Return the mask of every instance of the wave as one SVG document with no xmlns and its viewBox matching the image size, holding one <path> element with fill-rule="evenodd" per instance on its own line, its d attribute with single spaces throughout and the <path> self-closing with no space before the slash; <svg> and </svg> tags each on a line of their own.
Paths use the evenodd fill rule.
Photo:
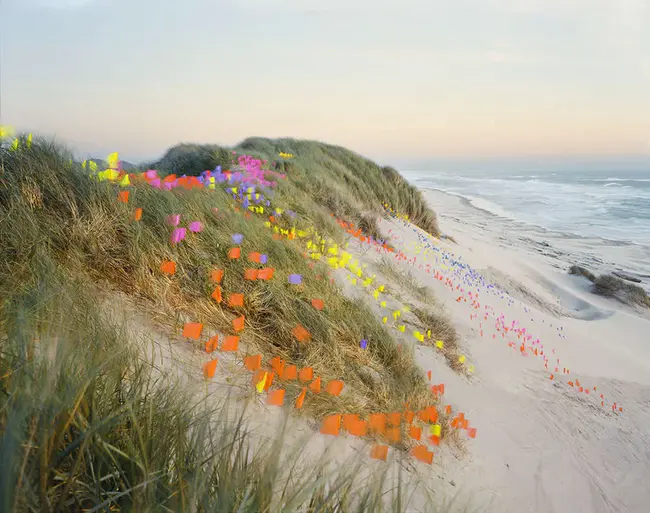
<svg viewBox="0 0 650 513">
<path fill-rule="evenodd" d="M 497 204 L 485 199 L 467 194 L 464 194 L 437 187 L 427 187 L 428 189 L 435 190 L 464 199 L 473 207 L 492 215 L 514 221 L 518 221 L 516 215 Z"/>
</svg>

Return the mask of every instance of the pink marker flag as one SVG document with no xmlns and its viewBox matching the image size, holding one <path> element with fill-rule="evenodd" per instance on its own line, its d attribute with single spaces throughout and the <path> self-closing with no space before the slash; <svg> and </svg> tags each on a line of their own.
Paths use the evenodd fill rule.
<svg viewBox="0 0 650 513">
<path fill-rule="evenodd" d="M 172 244 L 176 244 L 181 241 L 186 237 L 186 229 L 184 228 L 176 228 L 173 232 L 171 236 L 171 242 Z"/>
<path fill-rule="evenodd" d="M 190 223 L 189 228 L 190 231 L 196 233 L 201 232 L 203 229 L 203 225 L 201 222 L 195 221 Z"/>
<path fill-rule="evenodd" d="M 168 216 L 168 224 L 171 226 L 178 226 L 178 225 L 180 222 L 180 214 L 173 214 Z"/>
</svg>

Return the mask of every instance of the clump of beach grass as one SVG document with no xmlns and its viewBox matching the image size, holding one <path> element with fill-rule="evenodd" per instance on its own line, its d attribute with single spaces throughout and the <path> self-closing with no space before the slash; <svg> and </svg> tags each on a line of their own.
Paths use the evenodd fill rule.
<svg viewBox="0 0 650 513">
<path fill-rule="evenodd" d="M 592 292 L 602 296 L 616 299 L 621 302 L 629 305 L 646 307 L 650 308 L 650 297 L 642 287 L 626 281 L 612 274 L 602 274 L 597 276 L 582 266 L 574 265 L 569 270 L 570 274 L 583 276 L 593 283 Z"/>
<path fill-rule="evenodd" d="M 410 272 L 399 269 L 395 264 L 385 257 L 383 257 L 379 264 L 379 269 L 383 275 L 400 285 L 400 287 L 411 293 L 415 298 L 424 303 L 430 303 L 434 301 L 433 295 L 428 287 L 421 285 Z"/>
</svg>

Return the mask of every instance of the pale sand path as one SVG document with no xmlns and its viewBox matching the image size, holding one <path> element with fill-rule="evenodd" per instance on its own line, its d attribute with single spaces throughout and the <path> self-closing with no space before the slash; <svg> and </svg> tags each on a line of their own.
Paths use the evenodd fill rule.
<svg viewBox="0 0 650 513">
<path fill-rule="evenodd" d="M 489 511 L 521 513 L 644 512 L 650 509 L 650 322 L 621 305 L 580 290 L 581 285 L 523 248 L 500 247 L 485 229 L 447 220 L 438 200 L 430 206 L 440 213 L 442 230 L 456 238 L 458 246 L 445 241 L 437 244 L 494 282 L 513 291 L 514 303 L 481 287 L 479 318 L 470 319 L 470 314 L 478 312 L 467 303 L 454 301 L 458 295 L 418 265 L 432 262 L 433 268 L 441 269 L 441 253 L 416 254 L 424 238 L 416 228 L 394 221 L 380 223 L 382 234 L 391 231 L 408 256 L 417 256 L 417 264 L 397 263 L 435 291 L 437 298 L 446 306 L 477 369 L 471 382 L 453 373 L 430 348 L 417 347 L 423 369 L 434 369 L 434 381 L 446 383 L 446 399 L 464 411 L 478 431 L 477 438 L 468 443 L 469 456 L 461 462 L 443 452 L 438 456 L 446 477 L 453 479 L 462 491 L 472 495 L 477 505 L 490 505 Z M 560 358 L 560 371 L 552 382 L 540 356 L 521 357 L 517 344 L 512 349 L 494 328 L 494 317 L 482 318 L 485 304 L 493 308 L 495 316 L 504 315 L 507 322 L 516 321 L 544 345 L 547 354 L 555 348 L 554 358 Z M 454 265 L 442 272 L 470 290 L 478 291 L 478 278 Z M 597 392 L 580 393 L 566 382 L 578 378 L 585 387 L 597 386 Z M 613 413 L 610 404 L 615 401 L 624 408 L 623 413 Z M 606 408 L 600 407 L 599 393 L 605 394 Z M 571 369 L 571 376 L 562 375 L 563 366 Z M 480 322 L 485 336 L 479 337 Z"/>
</svg>

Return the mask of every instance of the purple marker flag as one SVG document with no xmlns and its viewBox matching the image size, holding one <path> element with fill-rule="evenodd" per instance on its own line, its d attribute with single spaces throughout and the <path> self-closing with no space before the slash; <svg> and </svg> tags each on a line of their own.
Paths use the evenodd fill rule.
<svg viewBox="0 0 650 513">
<path fill-rule="evenodd" d="M 290 276 L 289 274 L 288 280 L 290 284 L 299 285 L 302 283 L 302 279 L 301 275 L 297 274 L 291 274 Z"/>
<path fill-rule="evenodd" d="M 261 253 L 259 262 L 262 264 L 267 264 L 268 260 L 268 255 L 266 254 L 262 254 Z"/>
<path fill-rule="evenodd" d="M 241 244 L 244 238 L 245 237 L 241 234 L 237 233 L 232 235 L 232 241 L 236 244 Z"/>
<path fill-rule="evenodd" d="M 362 349 L 366 349 L 368 341 L 366 339 L 362 339 L 360 342 L 360 348 Z"/>
</svg>

